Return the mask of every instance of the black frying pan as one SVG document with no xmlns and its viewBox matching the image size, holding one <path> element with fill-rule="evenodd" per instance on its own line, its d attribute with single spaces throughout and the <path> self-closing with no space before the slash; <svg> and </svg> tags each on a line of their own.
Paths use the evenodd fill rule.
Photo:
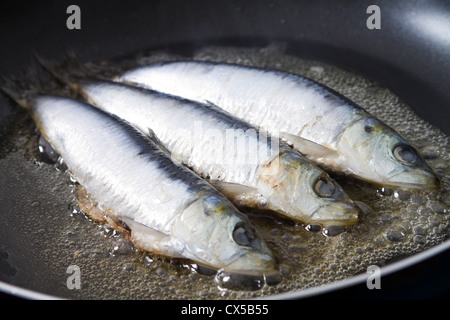
<svg viewBox="0 0 450 320">
<path fill-rule="evenodd" d="M 66 49 L 72 50 L 83 60 L 105 58 L 109 59 L 127 55 L 136 51 L 167 47 L 184 53 L 209 44 L 222 44 L 238 46 L 265 45 L 274 41 L 287 40 L 289 52 L 303 58 L 319 60 L 362 74 L 378 81 L 391 90 L 410 106 L 418 115 L 450 135 L 450 90 L 448 76 L 450 72 L 450 1 L 416 1 L 412 0 L 376 1 L 381 10 L 381 29 L 367 29 L 366 22 L 370 15 L 366 11 L 373 1 L 180 1 L 93 1 L 79 0 L 75 2 L 64 1 L 14 2 L 2 3 L 0 23 L 0 75 L 16 73 L 31 60 L 34 51 L 49 59 L 61 60 L 66 55 Z M 389 275 L 391 292 L 385 290 L 383 294 L 406 294 L 427 297 L 441 296 L 449 292 L 449 276 L 445 268 L 449 261 L 448 246 L 433 254 L 413 262 L 409 269 Z M 66 10 L 70 4 L 77 4 L 81 10 L 81 30 L 69 30 L 66 26 L 67 15 Z M 4 96 L 0 96 L 0 128 L 4 125 L 11 115 L 11 105 Z M 348 296 L 374 295 L 365 290 L 365 285 L 338 293 Z M 30 297 L 28 292 L 16 293 L 4 287 L 3 291 L 21 296 Z M 429 288 L 423 284 L 437 280 L 440 284 Z M 8 208 L 1 206 L 0 214 L 8 214 Z"/>
</svg>

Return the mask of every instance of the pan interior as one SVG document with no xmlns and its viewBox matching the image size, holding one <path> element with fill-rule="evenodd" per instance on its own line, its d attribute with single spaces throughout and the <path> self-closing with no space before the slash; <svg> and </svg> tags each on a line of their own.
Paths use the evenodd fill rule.
<svg viewBox="0 0 450 320">
<path fill-rule="evenodd" d="M 131 58 L 140 64 L 185 58 L 236 63 L 283 70 L 299 74 L 316 80 L 343 94 L 398 131 L 425 155 L 427 161 L 441 179 L 442 190 L 414 192 L 382 188 L 341 177 L 335 177 L 353 199 L 360 202 L 364 212 L 361 222 L 338 236 L 328 237 L 319 232 L 306 231 L 304 226 L 295 224 L 269 213 L 247 212 L 281 262 L 283 281 L 275 286 L 267 286 L 258 291 L 234 291 L 218 288 L 214 282 L 214 276 L 196 272 L 196 266 L 184 261 L 174 261 L 137 251 L 116 232 L 92 222 L 75 207 L 73 197 L 74 183 L 70 181 L 62 166 L 43 162 L 38 153 L 38 136 L 30 119 L 25 112 L 13 108 L 0 144 L 0 204 L 0 281 L 44 293 L 66 298 L 99 299 L 233 299 L 254 298 L 295 291 L 331 283 L 364 273 L 370 265 L 385 266 L 396 260 L 421 252 L 446 240 L 450 236 L 448 207 L 450 203 L 449 190 L 449 154 L 450 138 L 441 131 L 418 117 L 402 100 L 380 84 L 363 76 L 318 61 L 306 60 L 285 53 L 285 44 L 276 44 L 257 48 L 211 46 L 198 49 L 190 55 L 182 57 L 162 50 Z M 70 266 L 78 266 L 80 271 L 80 288 L 70 288 L 67 281 L 71 275 Z"/>
</svg>

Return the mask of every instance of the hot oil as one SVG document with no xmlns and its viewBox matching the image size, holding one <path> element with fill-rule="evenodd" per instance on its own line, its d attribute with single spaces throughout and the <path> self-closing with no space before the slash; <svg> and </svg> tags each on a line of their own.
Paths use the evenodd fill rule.
<svg viewBox="0 0 450 320">
<path fill-rule="evenodd" d="M 307 61 L 285 54 L 281 45 L 258 49 L 219 47 L 206 47 L 185 58 L 236 63 L 283 70 L 299 74 L 325 84 L 346 96 L 395 129 L 421 151 L 442 181 L 442 189 L 438 191 L 408 191 L 382 188 L 343 177 L 335 177 L 351 197 L 361 205 L 363 212 L 360 223 L 333 237 L 325 236 L 322 230 L 300 225 L 266 212 L 246 212 L 279 259 L 283 280 L 277 286 L 267 286 L 257 291 L 235 291 L 219 289 L 214 281 L 214 276 L 195 272 L 195 266 L 183 261 L 174 261 L 135 250 L 121 235 L 106 227 L 91 221 L 76 208 L 73 195 L 74 185 L 63 170 L 57 166 L 41 162 L 37 153 L 38 139 L 31 123 L 22 113 L 13 120 L 20 124 L 2 145 L 3 149 L 0 153 L 1 186 L 9 186 L 0 196 L 3 207 L 0 217 L 1 262 L 11 268 L 0 268 L 0 280 L 42 292 L 69 298 L 99 299 L 196 299 L 251 298 L 304 289 L 341 280 L 366 271 L 369 265 L 383 266 L 394 260 L 420 252 L 447 239 L 450 235 L 449 192 L 449 137 L 414 114 L 410 108 L 388 90 L 374 81 L 323 63 Z M 81 289 L 69 289 L 67 268 L 72 265 L 80 266 Z M 161 52 L 139 57 L 139 64 L 177 59 L 180 57 Z"/>
</svg>

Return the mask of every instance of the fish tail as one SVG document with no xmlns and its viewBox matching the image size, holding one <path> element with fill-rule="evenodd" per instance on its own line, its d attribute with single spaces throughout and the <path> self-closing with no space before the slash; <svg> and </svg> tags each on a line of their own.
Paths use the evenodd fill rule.
<svg viewBox="0 0 450 320">
<path fill-rule="evenodd" d="M 57 63 L 46 59 L 39 55 L 40 54 L 35 53 L 35 57 L 41 66 L 58 81 L 63 85 L 68 87 L 73 91 L 77 91 L 78 86 L 77 84 L 80 79 L 86 76 L 87 72 L 84 67 L 82 63 L 78 59 L 73 52 L 68 52 L 68 57 L 61 63 Z"/>
<path fill-rule="evenodd" d="M 0 89 L 3 93 L 22 107 L 26 109 L 30 109 L 29 101 L 33 98 L 38 95 L 53 93 L 61 91 L 60 86 L 51 81 L 48 75 L 36 61 L 33 61 L 21 71 L 16 74 L 7 76 L 2 76 L 0 80 Z"/>
<path fill-rule="evenodd" d="M 42 67 L 54 77 L 58 81 L 74 92 L 79 92 L 79 82 L 83 79 L 90 78 L 101 79 L 105 79 L 107 78 L 101 74 L 106 68 L 100 64 L 84 63 L 79 59 L 73 51 L 67 51 L 66 57 L 62 63 L 58 63 L 50 61 L 36 54 L 35 53 L 36 58 Z"/>
<path fill-rule="evenodd" d="M 31 67 L 18 73 L 14 75 L 6 76 L 2 76 L 1 79 L 0 88 L 3 93 L 22 107 L 29 110 L 29 102 L 33 97 L 37 95 L 43 85 L 41 81 L 37 75 L 38 72 L 33 64 Z"/>
<path fill-rule="evenodd" d="M 28 102 L 30 94 L 29 90 L 24 90 L 22 82 L 17 78 L 13 76 L 7 77 L 2 75 L 1 81 L 0 88 L 3 93 L 11 99 L 15 101 L 17 104 L 26 109 L 29 109 Z"/>
</svg>

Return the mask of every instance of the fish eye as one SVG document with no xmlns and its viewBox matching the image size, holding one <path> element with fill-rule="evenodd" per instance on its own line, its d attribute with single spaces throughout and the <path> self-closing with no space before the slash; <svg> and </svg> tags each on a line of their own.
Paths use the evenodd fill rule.
<svg viewBox="0 0 450 320">
<path fill-rule="evenodd" d="M 365 132 L 367 133 L 371 133 L 373 129 L 370 125 L 366 125 L 364 128 Z"/>
<path fill-rule="evenodd" d="M 208 196 L 203 199 L 203 202 L 204 212 L 206 215 L 210 215 L 216 212 L 222 208 L 223 202 L 222 200 L 214 196 Z"/>
<path fill-rule="evenodd" d="M 398 160 L 406 163 L 413 164 L 419 161 L 420 159 L 419 155 L 415 149 L 408 145 L 399 145 L 394 149 L 393 153 L 396 159 L 398 159 Z"/>
<path fill-rule="evenodd" d="M 248 225 L 242 223 L 238 223 L 235 227 L 233 231 L 233 238 L 236 242 L 238 244 L 244 246 L 250 246 L 255 238 L 256 238 L 255 230 Z"/>
<path fill-rule="evenodd" d="M 329 178 L 321 176 L 317 181 L 314 187 L 315 192 L 319 197 L 328 198 L 332 197 L 336 190 L 336 186 L 335 185 Z"/>
</svg>

